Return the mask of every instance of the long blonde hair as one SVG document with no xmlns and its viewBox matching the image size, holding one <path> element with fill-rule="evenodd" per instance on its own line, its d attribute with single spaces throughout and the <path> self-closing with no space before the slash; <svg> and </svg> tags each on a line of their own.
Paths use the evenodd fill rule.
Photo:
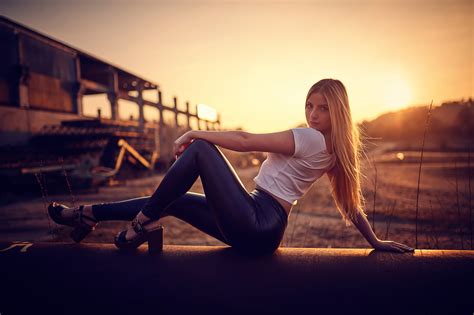
<svg viewBox="0 0 474 315">
<path fill-rule="evenodd" d="M 316 93 L 320 93 L 325 99 L 328 105 L 331 123 L 331 133 L 332 151 L 336 156 L 336 161 L 334 167 L 327 172 L 332 188 L 332 194 L 337 208 L 341 214 L 346 226 L 351 226 L 350 221 L 357 220 L 356 214 L 359 212 L 366 216 L 363 207 L 365 201 L 361 189 L 361 167 L 360 163 L 361 155 L 364 152 L 360 138 L 360 131 L 357 126 L 353 124 L 348 97 L 345 86 L 339 80 L 331 79 L 322 79 L 313 85 L 309 90 L 306 99 L 306 103 L 311 94 Z"/>
</svg>

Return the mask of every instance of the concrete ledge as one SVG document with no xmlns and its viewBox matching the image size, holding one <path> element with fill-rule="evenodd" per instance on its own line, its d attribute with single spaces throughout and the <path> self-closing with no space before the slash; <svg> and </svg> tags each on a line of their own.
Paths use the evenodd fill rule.
<svg viewBox="0 0 474 315">
<path fill-rule="evenodd" d="M 148 256 L 147 245 L 142 245 L 135 253 L 122 253 L 113 244 L 75 243 L 0 243 L 1 289 L 0 310 L 1 314 L 88 314 L 93 313 L 154 314 L 201 313 L 205 314 L 252 313 L 292 313 L 306 312 L 310 314 L 325 313 L 355 314 L 359 313 L 392 314 L 474 314 L 474 251 L 444 250 L 417 250 L 413 253 L 377 252 L 371 249 L 280 248 L 274 255 L 265 257 L 243 257 L 229 247 L 213 246 L 184 246 L 164 245 L 162 252 L 155 256 Z"/>
</svg>

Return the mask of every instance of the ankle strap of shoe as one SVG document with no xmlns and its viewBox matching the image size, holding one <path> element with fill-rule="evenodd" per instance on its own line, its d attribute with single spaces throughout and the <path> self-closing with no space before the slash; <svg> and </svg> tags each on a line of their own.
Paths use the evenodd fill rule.
<svg viewBox="0 0 474 315">
<path fill-rule="evenodd" d="M 94 218 L 84 214 L 84 205 L 80 205 L 77 211 L 75 211 L 76 217 L 80 220 L 78 221 L 82 222 L 84 218 L 85 218 L 92 221 L 96 223 L 98 222 L 98 220 Z"/>
<path fill-rule="evenodd" d="M 74 214 L 76 218 L 80 221 L 82 221 L 82 217 L 84 216 L 83 213 L 83 205 L 81 205 L 76 209 L 78 210 L 74 210 Z"/>
<path fill-rule="evenodd" d="M 132 221 L 132 227 L 133 229 L 137 234 L 146 233 L 148 232 L 144 227 L 154 222 L 154 220 L 152 219 L 150 219 L 144 222 L 139 222 L 138 217 L 137 215 Z"/>
<path fill-rule="evenodd" d="M 142 224 L 139 221 L 137 217 L 135 217 L 132 221 L 132 227 L 135 232 L 135 233 L 140 234 L 144 233 L 145 231 Z"/>
</svg>

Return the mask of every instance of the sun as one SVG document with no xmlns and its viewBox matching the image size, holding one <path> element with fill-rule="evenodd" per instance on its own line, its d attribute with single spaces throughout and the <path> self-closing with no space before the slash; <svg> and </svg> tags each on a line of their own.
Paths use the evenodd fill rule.
<svg viewBox="0 0 474 315">
<path fill-rule="evenodd" d="M 408 106 L 411 101 L 411 91 L 407 82 L 401 78 L 393 78 L 388 81 L 385 87 L 384 100 L 384 104 L 386 108 L 393 109 L 397 109 L 402 108 Z"/>
<path fill-rule="evenodd" d="M 217 113 L 215 109 L 208 105 L 204 104 L 198 104 L 197 111 L 198 117 L 201 119 L 205 119 L 211 121 L 216 121 L 217 117 Z"/>
</svg>

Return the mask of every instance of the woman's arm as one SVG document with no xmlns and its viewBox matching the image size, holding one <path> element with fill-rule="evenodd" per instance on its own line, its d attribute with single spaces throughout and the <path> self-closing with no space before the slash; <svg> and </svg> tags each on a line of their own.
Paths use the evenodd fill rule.
<svg viewBox="0 0 474 315">
<path fill-rule="evenodd" d="M 360 212 L 358 212 L 356 217 L 357 219 L 357 223 L 355 220 L 351 220 L 352 222 L 372 247 L 375 247 L 378 241 L 380 241 L 375 234 L 372 229 L 367 219 L 367 217 Z"/>
<path fill-rule="evenodd" d="M 293 134 L 291 130 L 287 130 L 279 132 L 260 134 L 256 134 L 243 131 L 208 131 L 192 130 L 187 132 L 176 140 L 174 144 L 174 154 L 178 155 L 182 153 L 186 147 L 190 144 L 193 139 L 202 139 L 230 150 L 241 152 L 250 152 L 254 151 L 263 152 L 271 152 L 289 155 L 292 156 L 295 150 L 295 144 Z"/>
<path fill-rule="evenodd" d="M 352 219 L 352 223 L 357 227 L 360 232 L 373 248 L 377 250 L 394 251 L 402 252 L 409 251 L 414 251 L 414 249 L 410 247 L 403 244 L 392 241 L 387 241 L 381 240 L 376 236 L 371 227 L 367 219 L 367 217 L 360 212 L 356 215 L 357 221 L 353 220 Z"/>
<path fill-rule="evenodd" d="M 244 143 L 245 137 L 243 131 L 236 130 L 228 131 L 216 131 L 194 130 L 190 130 L 190 137 L 194 139 L 201 139 L 206 140 L 212 143 L 227 149 L 240 152 L 244 152 Z"/>
</svg>

